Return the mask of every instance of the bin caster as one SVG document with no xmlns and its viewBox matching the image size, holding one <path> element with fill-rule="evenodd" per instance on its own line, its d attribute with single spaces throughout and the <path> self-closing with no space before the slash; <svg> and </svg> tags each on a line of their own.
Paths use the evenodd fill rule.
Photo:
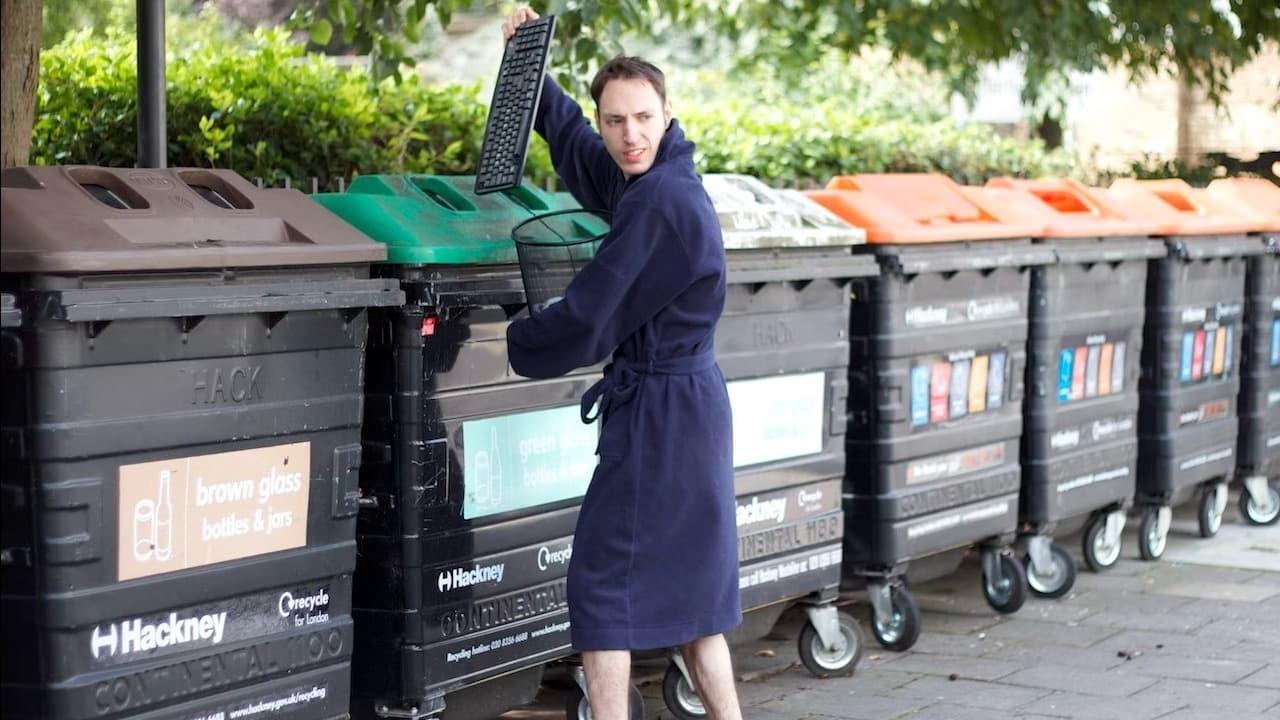
<svg viewBox="0 0 1280 720">
<path fill-rule="evenodd" d="M 585 675 L 581 667 L 575 667 L 570 671 L 575 682 L 571 688 L 566 703 L 565 720 L 592 720 L 592 713 L 585 689 Z M 629 689 L 629 709 L 628 716 L 629 720 L 644 720 L 644 700 L 637 686 L 631 685 Z"/>
<path fill-rule="evenodd" d="M 1225 482 L 1217 482 L 1206 486 L 1201 495 L 1198 512 L 1199 530 L 1201 538 L 1210 538 L 1216 535 L 1220 528 L 1225 510 L 1228 503 L 1228 489 Z"/>
<path fill-rule="evenodd" d="M 1089 524 L 1083 536 L 1082 549 L 1086 564 L 1093 572 L 1100 572 L 1110 568 L 1118 561 L 1121 551 L 1121 537 L 1126 520 L 1125 513 L 1119 509 L 1108 513 L 1095 515 Z"/>
<path fill-rule="evenodd" d="M 1077 571 L 1074 559 L 1066 549 L 1047 536 L 1033 536 L 1028 539 L 1028 553 L 1023 557 L 1028 587 L 1036 597 L 1052 599 L 1061 597 L 1070 591 L 1075 581 Z"/>
<path fill-rule="evenodd" d="M 808 607 L 809 620 L 802 629 L 798 641 L 798 653 L 802 663 L 811 674 L 819 678 L 848 673 L 855 667 L 862 655 L 864 643 L 862 633 L 856 621 L 846 613 L 840 612 L 832 605 Z"/>
<path fill-rule="evenodd" d="M 1016 612 L 1026 602 L 1027 578 L 1023 567 L 1007 549 L 987 550 L 982 553 L 983 579 L 983 591 L 988 604 L 999 613 L 1006 614 Z"/>
<path fill-rule="evenodd" d="M 921 623 L 920 612 L 912 594 L 898 580 L 883 584 L 868 584 L 868 592 L 872 603 L 871 624 L 873 634 L 879 644 L 889 650 L 904 651 L 911 648 L 917 640 L 920 632 Z"/>
<path fill-rule="evenodd" d="M 1171 508 L 1167 506 L 1149 506 L 1143 510 L 1138 536 L 1140 557 L 1145 560 L 1150 561 L 1158 560 L 1165 551 L 1172 512 Z"/>
<path fill-rule="evenodd" d="M 691 720 L 707 717 L 707 711 L 696 691 L 681 658 L 677 654 L 669 665 L 664 676 L 662 688 L 663 698 L 667 708 L 678 720 Z"/>
<path fill-rule="evenodd" d="M 1269 485 L 1266 477 L 1261 475 L 1244 478 L 1244 488 L 1239 497 L 1239 509 L 1241 514 L 1250 524 L 1259 525 L 1268 525 L 1275 524 L 1280 516 L 1280 490 Z"/>
</svg>

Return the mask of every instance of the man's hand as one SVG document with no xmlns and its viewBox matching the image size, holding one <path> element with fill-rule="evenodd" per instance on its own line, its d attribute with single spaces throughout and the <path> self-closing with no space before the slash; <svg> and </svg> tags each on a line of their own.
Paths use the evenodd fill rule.
<svg viewBox="0 0 1280 720">
<path fill-rule="evenodd" d="M 502 29 L 504 41 L 509 41 L 516 31 L 519 26 L 526 22 L 538 19 L 539 15 L 530 8 L 525 7 L 517 10 L 504 22 Z"/>
</svg>

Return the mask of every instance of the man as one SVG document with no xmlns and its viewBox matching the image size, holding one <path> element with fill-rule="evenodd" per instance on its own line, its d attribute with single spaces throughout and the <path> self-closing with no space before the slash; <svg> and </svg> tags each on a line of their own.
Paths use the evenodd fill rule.
<svg viewBox="0 0 1280 720">
<path fill-rule="evenodd" d="M 597 134 L 577 106 L 550 78 L 545 78 L 535 130 L 547 140 L 556 171 L 583 207 L 612 211 L 612 230 L 557 303 L 510 325 L 507 335 L 512 368 L 523 376 L 546 379 L 613 357 L 604 377 L 582 399 L 584 422 L 598 402 L 601 427 L 598 465 L 581 507 L 567 580 L 573 644 L 582 654 L 592 712 L 597 720 L 626 720 L 631 651 L 680 646 L 701 699 L 713 720 L 741 719 L 724 632 L 741 623 L 733 482 L 731 414 L 725 381 L 713 357 L 714 331 L 725 302 L 725 255 L 717 216 L 693 168 L 693 147 L 671 115 L 661 71 L 638 58 L 617 57 L 600 69 L 592 84 Z M 503 25 L 508 40 L 520 24 L 538 17 L 531 9 L 520 9 Z"/>
</svg>

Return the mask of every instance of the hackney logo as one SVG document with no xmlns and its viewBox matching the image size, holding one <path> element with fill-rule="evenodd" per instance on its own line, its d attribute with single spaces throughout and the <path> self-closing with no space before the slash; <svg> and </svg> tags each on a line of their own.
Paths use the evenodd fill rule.
<svg viewBox="0 0 1280 720">
<path fill-rule="evenodd" d="M 95 626 L 91 639 L 91 651 L 94 658 L 123 656 L 204 641 L 216 645 L 222 641 L 226 625 L 227 611 L 183 618 L 176 612 L 170 612 L 167 618 L 154 622 L 145 622 L 141 619 L 134 619 L 121 622 Z"/>
<path fill-rule="evenodd" d="M 438 588 L 441 593 L 485 583 L 501 583 L 505 570 L 505 564 L 501 563 L 486 566 L 476 565 L 470 569 L 459 567 L 440 572 L 437 581 Z"/>
</svg>

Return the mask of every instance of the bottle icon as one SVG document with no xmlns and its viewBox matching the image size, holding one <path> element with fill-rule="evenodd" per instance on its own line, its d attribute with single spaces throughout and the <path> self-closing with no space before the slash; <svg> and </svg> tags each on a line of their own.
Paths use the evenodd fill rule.
<svg viewBox="0 0 1280 720">
<path fill-rule="evenodd" d="M 156 500 L 154 518 L 155 555 L 157 560 L 163 562 L 168 561 L 172 555 L 173 512 L 171 484 L 171 473 L 168 469 L 160 472 L 158 496 Z"/>
<path fill-rule="evenodd" d="M 154 502 L 148 498 L 143 498 L 135 504 L 133 512 L 133 554 L 136 561 L 145 562 L 151 558 L 155 549 L 155 531 Z"/>
</svg>

